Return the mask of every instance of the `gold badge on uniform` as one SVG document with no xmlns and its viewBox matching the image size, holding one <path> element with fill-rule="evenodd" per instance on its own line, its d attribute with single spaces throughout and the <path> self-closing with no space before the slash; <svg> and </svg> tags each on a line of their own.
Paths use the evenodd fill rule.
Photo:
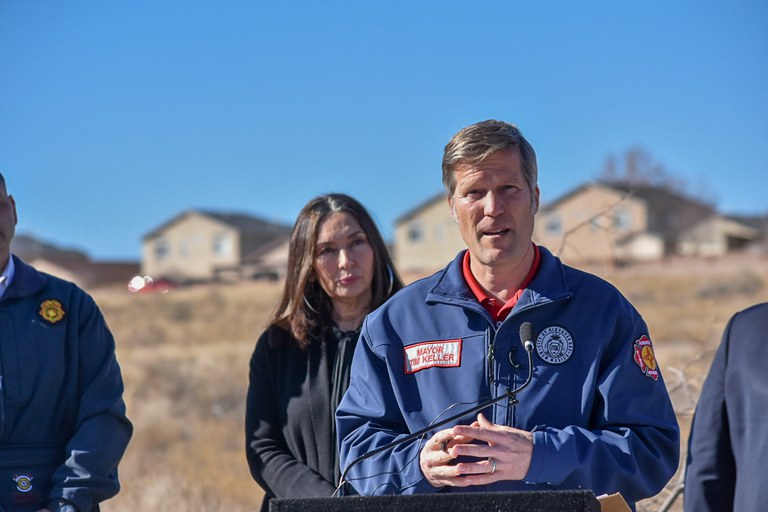
<svg viewBox="0 0 768 512">
<path fill-rule="evenodd" d="M 41 304 L 39 313 L 43 319 L 53 324 L 54 324 L 62 320 L 65 315 L 65 311 L 63 310 L 62 305 L 59 301 L 52 299 L 44 300 Z"/>
</svg>

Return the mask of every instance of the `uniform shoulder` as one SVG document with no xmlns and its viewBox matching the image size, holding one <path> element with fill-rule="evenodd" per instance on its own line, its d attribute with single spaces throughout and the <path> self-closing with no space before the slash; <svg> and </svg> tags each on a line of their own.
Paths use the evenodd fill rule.
<svg viewBox="0 0 768 512">
<path fill-rule="evenodd" d="M 758 325 L 762 324 L 768 326 L 768 302 L 756 304 L 738 312 L 733 317 L 733 322 L 742 325 L 746 324 L 749 325 Z"/>
</svg>

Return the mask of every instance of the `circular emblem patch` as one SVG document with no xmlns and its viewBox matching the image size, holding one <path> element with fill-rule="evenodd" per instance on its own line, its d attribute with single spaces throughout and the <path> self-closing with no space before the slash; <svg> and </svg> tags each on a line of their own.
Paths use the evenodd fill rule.
<svg viewBox="0 0 768 512">
<path fill-rule="evenodd" d="M 31 483 L 32 477 L 28 475 L 17 475 L 13 477 L 17 487 L 17 490 L 23 493 L 29 492 L 33 488 Z"/>
<path fill-rule="evenodd" d="M 552 364 L 559 364 L 563 363 L 569 359 L 573 352 L 573 340 L 569 332 L 562 327 L 552 326 L 543 330 L 539 335 L 536 342 L 536 347 L 538 355 L 546 362 Z"/>
<path fill-rule="evenodd" d="M 62 305 L 59 301 L 52 299 L 44 300 L 41 304 L 39 313 L 43 319 L 53 324 L 54 324 L 62 320 L 65 315 L 65 311 L 63 310 Z"/>
</svg>

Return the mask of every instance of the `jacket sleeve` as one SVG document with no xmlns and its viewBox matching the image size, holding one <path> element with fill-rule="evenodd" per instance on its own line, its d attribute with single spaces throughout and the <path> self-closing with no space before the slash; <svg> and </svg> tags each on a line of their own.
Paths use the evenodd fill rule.
<svg viewBox="0 0 768 512">
<path fill-rule="evenodd" d="M 725 397 L 725 382 L 728 359 L 728 350 L 733 319 L 732 318 L 725 330 L 722 341 L 713 360 L 709 373 L 704 383 L 692 424 L 689 440 L 684 492 L 685 509 L 706 512 L 732 509 L 734 500 L 736 467 L 730 440 L 728 413 Z"/>
<path fill-rule="evenodd" d="M 346 479 L 359 494 L 370 495 L 432 493 L 441 491 L 428 483 L 421 471 L 419 457 L 423 439 L 415 439 L 371 457 L 356 462 L 357 459 L 374 450 L 409 435 L 410 431 L 402 417 L 389 376 L 386 361 L 371 349 L 366 320 L 353 359 L 350 385 L 336 413 L 337 429 L 339 440 L 342 474 L 352 464 Z"/>
<path fill-rule="evenodd" d="M 534 432 L 534 450 L 526 481 L 551 484 L 559 488 L 589 488 L 597 494 L 620 492 L 629 504 L 655 495 L 660 492 L 674 474 L 679 464 L 679 427 L 661 374 L 645 374 L 636 360 L 634 340 L 640 339 L 649 332 L 642 318 L 627 304 L 628 310 L 620 315 L 613 334 L 596 369 L 597 377 L 593 388 L 584 387 L 581 393 L 592 392 L 591 420 L 585 425 L 568 425 L 557 427 L 545 427 Z M 654 357 L 653 368 L 659 369 Z"/>
<path fill-rule="evenodd" d="M 321 476 L 296 458 L 290 451 L 283 433 L 283 427 L 280 417 L 279 390 L 275 389 L 275 373 L 280 367 L 276 361 L 277 353 L 270 347 L 268 330 L 258 341 L 250 361 L 249 378 L 249 387 L 247 392 L 245 425 L 246 435 L 246 457 L 252 477 L 265 491 L 270 497 L 295 497 L 331 496 L 336 488 Z"/>
<path fill-rule="evenodd" d="M 78 319 L 79 353 L 78 385 L 80 400 L 75 431 L 67 443 L 65 463 L 53 473 L 50 497 L 62 497 L 74 503 L 80 511 L 91 511 L 98 503 L 114 496 L 120 489 L 117 472 L 117 466 L 124 453 L 132 434 L 132 426 L 126 415 L 125 404 L 122 397 L 124 388 L 120 369 L 115 354 L 114 340 L 100 312 L 90 296 L 83 295 L 81 307 L 82 313 Z"/>
</svg>

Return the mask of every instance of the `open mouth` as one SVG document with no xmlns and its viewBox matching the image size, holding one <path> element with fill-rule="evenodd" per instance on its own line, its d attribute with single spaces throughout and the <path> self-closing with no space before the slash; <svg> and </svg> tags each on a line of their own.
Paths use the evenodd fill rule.
<svg viewBox="0 0 768 512">
<path fill-rule="evenodd" d="M 485 236 L 499 236 L 505 234 L 510 231 L 508 230 L 510 229 L 500 229 L 496 230 L 488 230 L 483 232 L 484 237 Z"/>
</svg>

